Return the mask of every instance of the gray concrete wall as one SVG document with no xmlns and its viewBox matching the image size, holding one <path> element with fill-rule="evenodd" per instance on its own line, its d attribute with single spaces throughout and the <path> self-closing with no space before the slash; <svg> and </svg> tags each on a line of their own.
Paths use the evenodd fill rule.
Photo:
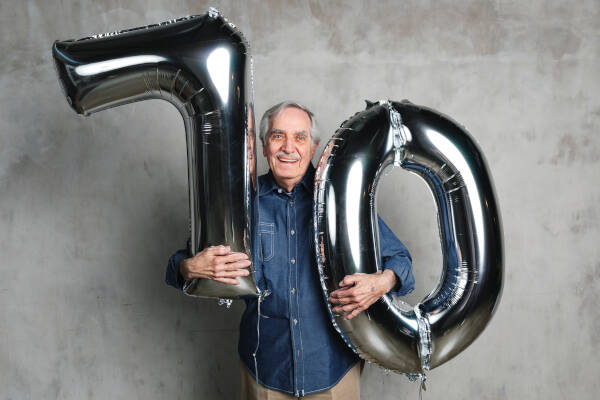
<svg viewBox="0 0 600 400">
<path fill-rule="evenodd" d="M 212 301 L 187 298 L 162 283 L 167 256 L 183 244 L 188 233 L 185 146 L 182 121 L 175 109 L 164 101 L 148 101 L 109 110 L 84 118 L 71 112 L 60 89 L 49 52 L 52 41 L 148 24 L 217 7 L 246 34 L 253 46 L 257 113 L 283 98 L 294 98 L 315 109 L 327 138 L 347 116 L 363 108 L 363 99 L 406 99 L 438 109 L 465 124 L 484 150 L 494 177 L 504 220 L 506 251 L 506 282 L 498 312 L 480 338 L 457 358 L 430 372 L 427 399 L 595 399 L 600 389 L 600 314 L 599 207 L 600 139 L 598 134 L 600 111 L 600 3 L 596 1 L 373 1 L 369 2 L 263 1 L 46 1 L 4 0 L 0 5 L 0 383 L 0 399 L 114 399 L 125 398 L 230 399 L 238 395 L 237 327 L 243 305 L 237 303 L 228 311 Z M 423 181 L 397 169 L 386 177 L 379 192 L 379 211 L 413 252 L 417 287 L 409 299 L 415 304 L 434 287 L 441 271 L 434 203 Z M 362 394 L 365 399 L 417 398 L 418 386 L 369 364 L 362 378 Z"/>
</svg>

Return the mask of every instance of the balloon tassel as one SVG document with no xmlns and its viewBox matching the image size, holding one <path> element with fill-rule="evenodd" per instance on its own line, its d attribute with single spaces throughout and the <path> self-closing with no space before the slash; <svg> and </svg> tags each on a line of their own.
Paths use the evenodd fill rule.
<svg viewBox="0 0 600 400">
<path fill-rule="evenodd" d="M 426 383 L 425 385 L 426 379 L 426 375 L 424 374 L 422 374 L 420 378 L 419 395 L 419 400 L 422 400 L 423 398 L 423 391 L 426 391 Z"/>
<path fill-rule="evenodd" d="M 261 304 L 267 296 L 271 294 L 271 290 L 261 290 L 258 295 L 257 312 L 257 340 L 256 347 L 252 355 L 253 357 L 255 369 L 255 375 L 257 383 L 257 400 L 260 400 L 260 395 L 259 386 L 260 388 L 259 379 L 258 366 L 256 354 L 258 353 L 260 341 L 260 314 L 261 316 L 260 310 Z"/>
<path fill-rule="evenodd" d="M 425 373 L 407 373 L 405 374 L 411 383 L 412 382 L 419 380 L 420 381 L 419 388 L 419 400 L 422 400 L 422 392 L 427 390 L 426 386 L 426 382 L 427 378 Z"/>
</svg>

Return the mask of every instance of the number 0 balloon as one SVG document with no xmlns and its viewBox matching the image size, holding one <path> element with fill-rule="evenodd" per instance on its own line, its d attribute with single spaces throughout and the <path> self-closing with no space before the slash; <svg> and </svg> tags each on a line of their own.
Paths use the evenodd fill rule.
<svg viewBox="0 0 600 400">
<path fill-rule="evenodd" d="M 147 99 L 163 99 L 174 105 L 182 115 L 186 132 L 189 190 L 191 253 L 195 253 L 209 246 L 223 244 L 231 246 L 232 251 L 251 253 L 252 197 L 255 192 L 255 157 L 252 100 L 251 63 L 247 45 L 241 33 L 212 8 L 207 14 L 187 17 L 154 25 L 94 36 L 74 41 L 58 41 L 54 43 L 53 54 L 59 77 L 69 103 L 77 113 L 88 115 L 104 109 Z M 228 298 L 258 294 L 253 273 L 246 277 L 240 277 L 240 285 L 228 285 L 210 280 L 195 279 L 185 282 L 184 291 L 189 295 Z"/>
<path fill-rule="evenodd" d="M 344 123 L 328 143 L 321 157 L 315 180 L 315 204 L 314 213 L 316 250 L 322 287 L 326 297 L 334 290 L 345 275 L 356 273 L 374 273 L 380 268 L 375 196 L 378 180 L 385 168 L 393 164 L 417 174 L 427 182 L 437 203 L 439 226 L 443 257 L 443 267 L 438 287 L 419 304 L 412 309 L 388 294 L 354 319 L 347 321 L 331 313 L 333 323 L 348 345 L 364 358 L 401 373 L 420 374 L 451 359 L 473 342 L 490 320 L 501 295 L 503 270 L 503 248 L 501 222 L 492 181 L 482 153 L 466 131 L 447 117 L 435 111 L 406 102 L 381 102 L 373 104 Z"/>
</svg>

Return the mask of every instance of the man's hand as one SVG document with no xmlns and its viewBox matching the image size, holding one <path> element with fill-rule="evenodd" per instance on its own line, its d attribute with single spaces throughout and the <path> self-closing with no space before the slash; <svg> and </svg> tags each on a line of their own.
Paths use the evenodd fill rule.
<svg viewBox="0 0 600 400">
<path fill-rule="evenodd" d="M 392 270 L 385 270 L 370 274 L 359 273 L 345 276 L 339 285 L 340 289 L 336 290 L 330 294 L 329 302 L 335 305 L 331 310 L 336 313 L 346 313 L 344 320 L 351 320 L 392 289 L 397 284 L 397 278 Z"/>
<path fill-rule="evenodd" d="M 236 285 L 240 283 L 237 277 L 248 276 L 250 272 L 246 269 L 252 264 L 245 253 L 231 252 L 229 246 L 211 246 L 196 254 L 194 257 L 186 259 L 180 262 L 179 271 L 183 278 L 187 280 L 197 278 L 209 279 L 223 283 Z"/>
</svg>

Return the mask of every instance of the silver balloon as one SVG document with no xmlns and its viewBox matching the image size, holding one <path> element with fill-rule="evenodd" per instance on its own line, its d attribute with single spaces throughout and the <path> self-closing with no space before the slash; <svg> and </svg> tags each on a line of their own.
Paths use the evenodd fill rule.
<svg viewBox="0 0 600 400">
<path fill-rule="evenodd" d="M 345 275 L 356 273 L 372 273 L 381 268 L 380 263 L 375 199 L 377 183 L 384 170 L 393 164 L 415 173 L 426 181 L 437 203 L 439 227 L 443 256 L 442 273 L 437 287 L 418 305 L 411 307 L 394 296 L 386 295 L 359 316 L 347 321 L 331 312 L 332 322 L 347 344 L 364 358 L 396 372 L 418 375 L 451 359 L 473 342 L 489 322 L 501 296 L 503 276 L 503 242 L 500 215 L 491 178 L 482 153 L 474 141 L 462 127 L 447 117 L 433 110 L 406 102 L 368 103 L 368 108 L 345 122 L 329 142 L 321 157 L 315 180 L 315 239 L 321 284 L 327 299 Z"/>
<path fill-rule="evenodd" d="M 174 105 L 183 117 L 186 135 L 189 189 L 191 251 L 192 255 L 210 245 L 230 245 L 232 251 L 245 252 L 251 259 L 252 239 L 252 199 L 256 191 L 254 131 L 251 67 L 248 45 L 241 33 L 215 10 L 211 9 L 207 14 L 186 17 L 153 25 L 73 40 L 55 42 L 52 50 L 58 74 L 69 103 L 76 112 L 86 115 L 112 107 L 148 99 L 163 99 Z M 186 282 L 184 290 L 188 295 L 227 298 L 258 294 L 253 273 L 246 277 L 240 277 L 240 285 L 229 285 L 209 280 L 195 279 Z"/>
</svg>

